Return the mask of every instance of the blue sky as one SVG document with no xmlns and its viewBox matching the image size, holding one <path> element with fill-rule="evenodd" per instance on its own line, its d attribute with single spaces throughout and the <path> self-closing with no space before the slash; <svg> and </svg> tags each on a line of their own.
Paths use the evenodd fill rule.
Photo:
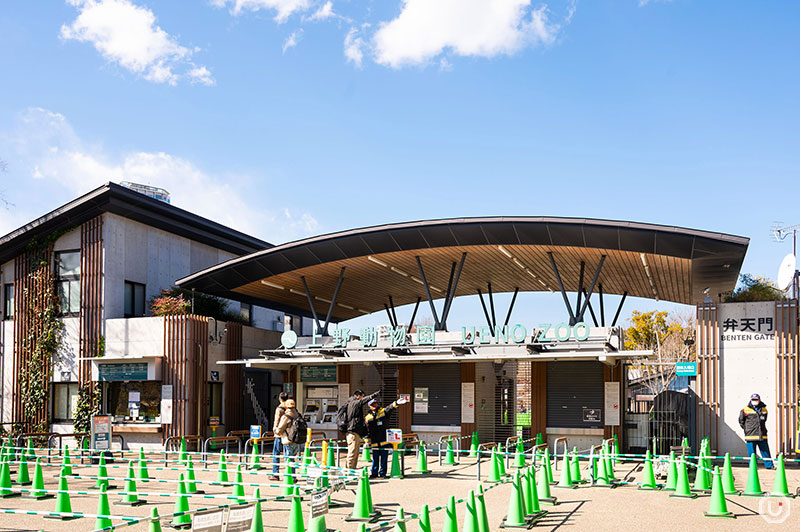
<svg viewBox="0 0 800 532">
<path fill-rule="evenodd" d="M 800 223 L 797 210 L 800 127 L 798 60 L 800 5 L 792 2 L 614 1 L 438 0 L 221 0 L 190 2 L 127 0 L 79 0 L 40 2 L 6 0 L 0 13 L 0 158 L 6 162 L 0 188 L 11 205 L 0 211 L 1 234 L 108 180 L 145 182 L 171 190 L 173 203 L 277 243 L 319 233 L 387 222 L 454 216 L 501 215 L 554 215 L 622 219 L 684 226 L 750 236 L 751 244 L 743 271 L 774 277 L 781 258 L 791 247 L 770 242 L 772 222 Z M 557 294 L 525 294 L 517 312 L 535 319 L 564 314 Z M 481 322 L 480 306 L 472 299 L 456 302 L 450 324 Z M 652 308 L 653 302 L 632 301 L 626 308 Z"/>
</svg>

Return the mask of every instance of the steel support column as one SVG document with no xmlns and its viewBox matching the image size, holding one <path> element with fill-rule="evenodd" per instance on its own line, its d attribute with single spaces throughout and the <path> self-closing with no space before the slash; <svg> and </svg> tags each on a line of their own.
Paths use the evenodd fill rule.
<svg viewBox="0 0 800 532">
<path fill-rule="evenodd" d="M 622 298 L 620 302 L 617 310 L 614 317 L 613 321 L 611 325 L 612 327 L 616 325 L 618 319 L 624 303 L 628 293 L 627 291 L 624 291 Z"/>
<path fill-rule="evenodd" d="M 459 263 L 453 262 L 451 272 L 450 279 L 442 311 L 441 317 L 437 314 L 431 293 L 429 284 L 425 275 L 421 260 L 419 256 L 415 257 L 433 316 L 436 330 L 446 330 L 446 322 L 457 287 L 467 254 L 468 253 L 464 252 Z"/>
<path fill-rule="evenodd" d="M 310 309 L 318 331 L 319 331 L 322 336 L 327 336 L 328 329 L 332 315 L 333 309 L 335 307 L 341 285 L 343 281 L 343 276 L 345 271 L 345 267 L 342 267 L 337 282 L 325 319 L 324 326 L 320 323 L 307 282 L 304 275 L 300 277 L 307 297 Z"/>
</svg>

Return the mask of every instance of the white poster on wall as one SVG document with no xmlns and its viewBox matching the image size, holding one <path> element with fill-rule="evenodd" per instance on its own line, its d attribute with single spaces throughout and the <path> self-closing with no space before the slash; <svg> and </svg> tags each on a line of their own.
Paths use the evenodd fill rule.
<svg viewBox="0 0 800 532">
<path fill-rule="evenodd" d="M 605 382 L 605 395 L 604 408 L 605 426 L 620 426 L 620 382 Z"/>
<path fill-rule="evenodd" d="M 161 390 L 161 424 L 172 424 L 173 420 L 173 385 L 162 385 Z"/>
<path fill-rule="evenodd" d="M 475 423 L 475 383 L 471 382 L 462 382 L 461 405 L 461 423 Z"/>
</svg>

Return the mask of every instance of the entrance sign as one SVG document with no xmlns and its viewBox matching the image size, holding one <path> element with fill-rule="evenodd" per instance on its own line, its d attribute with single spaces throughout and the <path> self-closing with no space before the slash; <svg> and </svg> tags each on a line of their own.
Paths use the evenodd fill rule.
<svg viewBox="0 0 800 532">
<path fill-rule="evenodd" d="M 386 431 L 387 443 L 394 444 L 401 444 L 403 436 L 402 429 L 387 429 Z"/>
<path fill-rule="evenodd" d="M 232 508 L 229 512 L 227 525 L 225 531 L 228 532 L 249 532 L 252 526 L 252 522 L 254 515 L 254 504 L 243 507 Z"/>
<path fill-rule="evenodd" d="M 583 408 L 583 422 L 594 423 L 601 423 L 601 411 L 598 409 L 587 408 Z"/>
<path fill-rule="evenodd" d="M 461 423 L 475 423 L 475 382 L 462 382 L 461 405 Z"/>
<path fill-rule="evenodd" d="M 336 365 L 306 365 L 300 367 L 300 382 L 336 382 Z"/>
<path fill-rule="evenodd" d="M 328 513 L 329 509 L 329 490 L 319 492 L 311 494 L 311 519 L 315 519 Z"/>
<path fill-rule="evenodd" d="M 620 382 L 605 382 L 605 405 L 604 409 L 606 426 L 620 426 Z"/>
<path fill-rule="evenodd" d="M 105 415 L 96 415 L 92 417 L 91 430 L 91 445 L 92 449 L 103 450 L 110 450 L 111 434 L 111 416 Z"/>
<path fill-rule="evenodd" d="M 261 438 L 261 431 L 262 427 L 259 425 L 251 425 L 250 428 L 250 438 L 254 440 L 257 440 Z"/>
<path fill-rule="evenodd" d="M 676 376 L 697 376 L 697 362 L 677 362 L 676 365 Z"/>
<path fill-rule="evenodd" d="M 161 424 L 172 424 L 173 420 L 173 385 L 161 385 L 161 406 L 160 410 L 161 416 Z"/>
<path fill-rule="evenodd" d="M 192 531 L 213 532 L 223 532 L 223 522 L 224 510 L 216 510 L 212 511 L 195 513 L 192 518 Z"/>
</svg>

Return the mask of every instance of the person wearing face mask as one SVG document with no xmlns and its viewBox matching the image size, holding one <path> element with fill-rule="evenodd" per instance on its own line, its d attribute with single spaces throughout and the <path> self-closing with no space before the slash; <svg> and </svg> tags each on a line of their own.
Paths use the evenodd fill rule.
<svg viewBox="0 0 800 532">
<path fill-rule="evenodd" d="M 767 436 L 766 422 L 767 416 L 767 408 L 765 404 L 761 402 L 759 394 L 752 394 L 749 404 L 740 411 L 739 418 L 739 423 L 744 431 L 745 439 L 747 446 L 748 456 L 756 455 L 756 448 L 760 453 L 766 469 L 773 469 L 773 464 L 771 457 Z"/>
</svg>

